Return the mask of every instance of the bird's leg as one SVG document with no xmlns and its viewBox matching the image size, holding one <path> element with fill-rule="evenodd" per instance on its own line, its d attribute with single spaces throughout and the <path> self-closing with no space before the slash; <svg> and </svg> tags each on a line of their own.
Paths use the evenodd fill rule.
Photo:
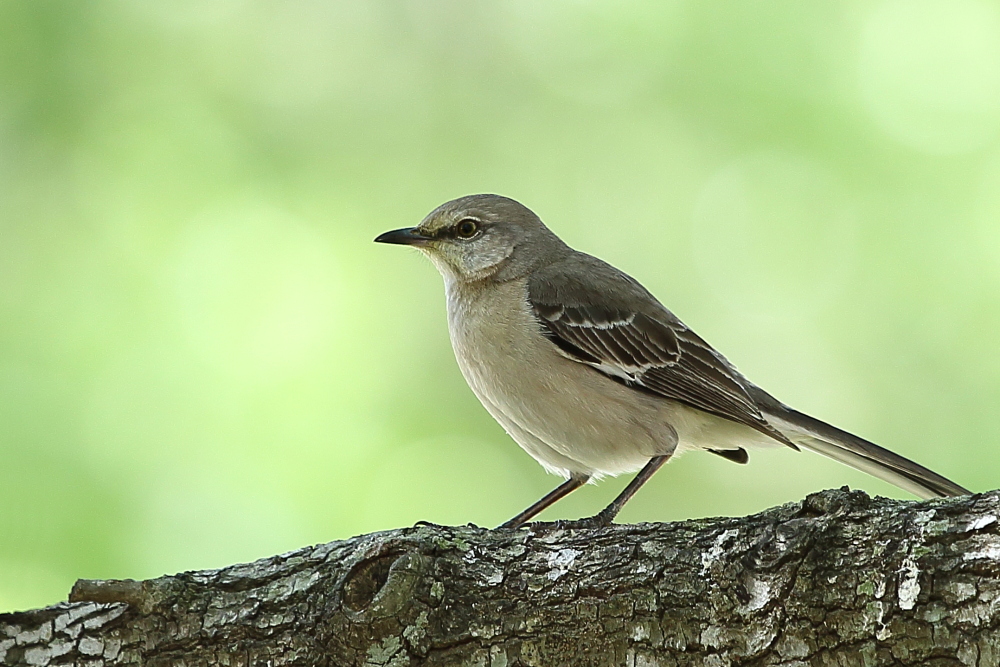
<svg viewBox="0 0 1000 667">
<path fill-rule="evenodd" d="M 624 489 L 605 509 L 594 516 L 567 523 L 569 527 L 602 527 L 611 525 L 614 519 L 626 503 L 653 474 L 669 459 L 669 455 L 653 457 Z"/>
<path fill-rule="evenodd" d="M 589 479 L 589 475 L 580 475 L 574 474 L 570 478 L 526 509 L 497 528 L 503 529 L 515 528 L 526 522 L 548 507 L 567 495 L 585 484 Z"/>
</svg>

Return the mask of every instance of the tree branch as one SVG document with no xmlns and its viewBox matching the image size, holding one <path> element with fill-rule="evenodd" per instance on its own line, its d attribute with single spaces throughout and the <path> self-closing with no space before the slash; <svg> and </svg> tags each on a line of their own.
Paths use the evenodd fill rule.
<svg viewBox="0 0 1000 667">
<path fill-rule="evenodd" d="M 935 501 L 909 502 L 875 498 L 845 489 L 825 492 L 752 516 L 578 530 L 547 523 L 515 531 L 428 525 L 364 535 L 221 570 L 185 573 L 146 581 L 79 581 L 66 602 L 44 609 L 0 615 L 0 665 L 237 665 L 254 666 L 309 665 L 476 665 L 498 667 L 521 665 L 784 665 L 998 665 L 1000 655 L 1000 492 Z"/>
</svg>

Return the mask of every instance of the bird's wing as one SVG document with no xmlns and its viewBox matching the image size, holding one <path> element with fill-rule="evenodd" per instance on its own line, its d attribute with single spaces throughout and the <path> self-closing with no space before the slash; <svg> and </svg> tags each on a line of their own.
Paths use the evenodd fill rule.
<svg viewBox="0 0 1000 667">
<path fill-rule="evenodd" d="M 573 257 L 535 272 L 528 282 L 528 302 L 541 326 L 541 332 L 569 358 L 592 367 L 613 379 L 637 390 L 643 390 L 751 427 L 795 449 L 795 445 L 767 422 L 744 384 L 746 380 L 717 352 L 664 307 L 635 280 L 596 258 L 577 252 Z"/>
</svg>

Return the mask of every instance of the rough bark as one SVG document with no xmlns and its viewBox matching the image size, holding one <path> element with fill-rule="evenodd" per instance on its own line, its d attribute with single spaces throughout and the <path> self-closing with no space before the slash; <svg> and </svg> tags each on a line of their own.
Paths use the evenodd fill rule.
<svg viewBox="0 0 1000 667">
<path fill-rule="evenodd" d="M 79 581 L 65 603 L 34 611 L 0 615 L 0 665 L 344 665 L 474 665 L 498 667 L 521 665 L 787 665 L 997 665 L 1000 661 L 1000 493 L 918 503 L 870 498 L 861 492 L 827 491 L 753 516 L 579 530 L 549 523 L 515 531 L 424 525 L 356 537 L 220 570 L 186 573 L 145 581 Z"/>
</svg>

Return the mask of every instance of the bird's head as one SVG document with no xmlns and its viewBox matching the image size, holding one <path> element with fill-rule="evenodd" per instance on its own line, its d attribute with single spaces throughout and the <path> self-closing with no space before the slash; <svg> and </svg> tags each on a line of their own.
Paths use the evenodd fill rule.
<svg viewBox="0 0 1000 667">
<path fill-rule="evenodd" d="M 503 281 L 523 276 L 544 263 L 556 260 L 568 249 L 541 221 L 531 210 L 514 200 L 497 195 L 481 194 L 467 196 L 447 202 L 428 214 L 418 226 L 389 231 L 376 238 L 375 242 L 411 245 L 427 255 L 446 279 L 469 283 L 486 280 Z"/>
</svg>

